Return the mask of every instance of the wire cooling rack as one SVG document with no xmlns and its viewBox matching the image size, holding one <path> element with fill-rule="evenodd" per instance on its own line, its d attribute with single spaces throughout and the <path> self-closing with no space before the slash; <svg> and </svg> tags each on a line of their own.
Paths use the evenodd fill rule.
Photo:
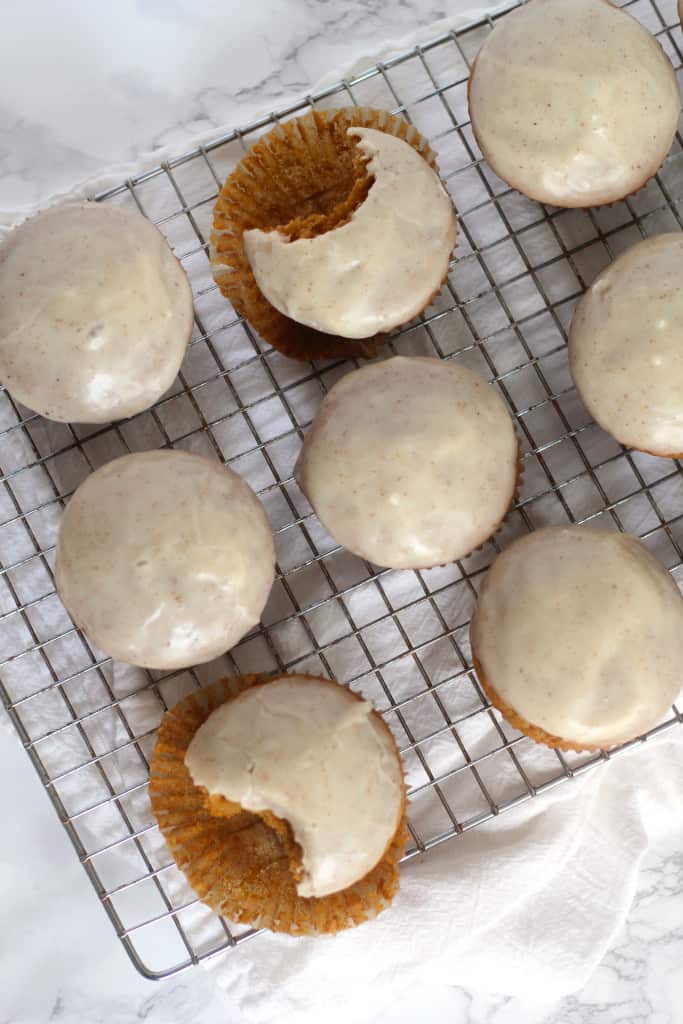
<svg viewBox="0 0 683 1024">
<path fill-rule="evenodd" d="M 683 477 L 680 464 L 621 449 L 589 420 L 578 399 L 567 368 L 566 332 L 576 300 L 602 266 L 641 236 L 682 228 L 683 166 L 680 135 L 659 175 L 632 199 L 607 209 L 580 211 L 545 209 L 507 188 L 483 163 L 468 123 L 466 89 L 469 64 L 494 23 L 489 18 L 387 61 L 95 197 L 101 201 L 137 206 L 162 229 L 191 277 L 197 322 L 190 349 L 175 386 L 152 410 L 115 426 L 91 429 L 48 423 L 0 393 L 2 488 L 0 492 L 0 685 L 3 701 L 95 889 L 133 962 L 148 977 L 161 978 L 235 945 L 255 933 L 221 920 L 198 902 L 173 864 L 150 812 L 147 790 L 149 759 L 161 714 L 187 691 L 227 672 L 298 670 L 328 675 L 353 684 L 382 708 L 400 743 L 411 783 L 411 858 L 617 754 L 578 756 L 544 750 L 514 731 L 491 709 L 472 670 L 467 628 L 482 576 L 498 550 L 513 537 L 546 523 L 590 523 L 636 533 L 683 580 Z M 302 436 L 325 392 L 351 363 L 295 364 L 266 346 L 229 307 L 212 282 L 206 246 L 216 191 L 246 148 L 277 121 L 317 106 L 374 105 L 404 114 L 429 138 L 459 212 L 459 245 L 448 284 L 428 313 L 391 340 L 389 351 L 462 361 L 495 382 L 514 414 L 523 440 L 524 484 L 518 503 L 501 533 L 471 557 L 447 568 L 424 572 L 381 571 L 340 549 L 324 532 L 291 478 Z M 228 655 L 207 667 L 163 675 L 113 663 L 76 630 L 56 597 L 52 572 L 58 521 L 67 495 L 98 465 L 125 452 L 167 446 L 200 452 L 225 461 L 247 479 L 265 503 L 276 537 L 278 576 L 260 627 Z M 673 0 L 632 0 L 623 4 L 658 38 L 679 70 L 683 45 Z M 677 708 L 652 734 L 683 721 Z"/>
</svg>

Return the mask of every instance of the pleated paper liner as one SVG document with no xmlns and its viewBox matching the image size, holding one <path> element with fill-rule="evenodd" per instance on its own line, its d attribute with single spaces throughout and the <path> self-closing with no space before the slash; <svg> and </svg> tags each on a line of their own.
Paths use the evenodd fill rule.
<svg viewBox="0 0 683 1024">
<path fill-rule="evenodd" d="M 338 358 L 373 357 L 381 348 L 387 335 L 379 335 L 366 339 L 349 339 L 325 333 L 292 320 L 274 308 L 259 289 L 244 251 L 243 232 L 250 229 L 278 230 L 290 239 L 314 237 L 346 223 L 367 195 L 372 181 L 354 139 L 347 136 L 348 127 L 361 126 L 382 130 L 406 141 L 438 172 L 435 155 L 423 137 L 402 118 L 371 108 L 350 107 L 332 111 L 316 111 L 277 126 L 253 145 L 224 184 L 215 205 L 210 255 L 214 277 L 222 293 L 268 343 L 290 357 L 303 360 Z M 425 306 L 429 305 L 445 281 L 444 277 Z"/>
<path fill-rule="evenodd" d="M 268 683 L 274 676 L 255 675 L 221 680 L 187 696 L 164 716 L 150 767 L 150 796 L 152 809 L 173 857 L 200 899 L 218 913 L 233 921 L 295 935 L 334 933 L 373 918 L 389 905 L 399 886 L 399 862 L 405 850 L 408 834 L 404 816 L 381 861 L 363 879 L 345 890 L 322 898 L 305 898 L 298 895 L 295 882 L 301 855 L 287 824 L 269 815 L 255 815 L 220 797 L 210 797 L 204 788 L 195 786 L 183 760 L 191 739 L 213 710 L 251 686 Z"/>
</svg>

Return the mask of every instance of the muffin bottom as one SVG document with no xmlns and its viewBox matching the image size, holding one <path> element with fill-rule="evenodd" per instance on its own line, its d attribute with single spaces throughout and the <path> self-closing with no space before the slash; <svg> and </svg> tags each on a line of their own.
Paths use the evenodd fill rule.
<svg viewBox="0 0 683 1024">
<path fill-rule="evenodd" d="M 221 680 L 184 698 L 164 716 L 150 767 L 150 796 L 152 809 L 172 856 L 201 900 L 218 913 L 237 922 L 295 935 L 334 933 L 373 918 L 390 904 L 399 886 L 399 863 L 409 839 L 404 815 L 380 862 L 361 880 L 340 892 L 321 898 L 304 898 L 297 893 L 296 881 L 301 869 L 301 854 L 287 823 L 268 813 L 257 815 L 243 810 L 238 804 L 209 794 L 194 783 L 184 762 L 186 751 L 197 730 L 215 709 L 251 686 L 269 682 L 273 675 L 254 675 Z"/>
</svg>

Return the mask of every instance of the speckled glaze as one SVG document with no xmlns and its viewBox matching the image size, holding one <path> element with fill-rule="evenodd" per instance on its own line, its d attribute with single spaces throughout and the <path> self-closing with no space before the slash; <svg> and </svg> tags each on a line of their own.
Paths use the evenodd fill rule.
<svg viewBox="0 0 683 1024">
<path fill-rule="evenodd" d="M 658 42 L 631 15 L 613 6 L 608 0 L 532 0 L 501 18 L 484 44 L 476 60 L 470 79 L 469 102 L 473 130 L 487 162 L 503 180 L 534 200 L 563 207 L 583 207 L 611 203 L 636 191 L 657 171 L 671 147 L 679 119 L 681 100 L 675 72 Z"/>
<path fill-rule="evenodd" d="M 60 421 L 99 423 L 129 417 L 151 406 L 172 384 L 187 349 L 193 322 L 192 294 L 187 276 L 159 231 L 143 215 L 100 203 L 77 203 L 55 207 L 27 221 L 10 234 L 0 248 L 0 379 L 16 400 L 48 418 Z"/>
<path fill-rule="evenodd" d="M 312 238 L 289 241 L 278 232 L 253 229 L 244 233 L 245 251 L 259 287 L 270 303 L 287 317 L 321 331 L 352 339 L 366 338 L 404 324 L 423 310 L 444 280 L 456 239 L 456 218 L 450 198 L 433 169 L 411 145 L 384 131 L 354 126 L 347 134 L 358 138 L 357 147 L 368 160 L 368 172 L 375 178 L 368 195 L 346 224 Z"/>
<path fill-rule="evenodd" d="M 439 359 L 399 357 L 354 371 L 339 381 L 326 396 L 308 433 L 295 472 L 300 485 L 329 534 L 349 550 L 378 565 L 396 568 L 429 568 L 465 556 L 491 536 L 503 520 L 513 499 L 518 473 L 518 444 L 510 414 L 496 390 L 471 371 Z"/>
<path fill-rule="evenodd" d="M 498 557 L 485 578 L 471 628 L 472 653 L 481 666 L 489 686 L 516 714 L 533 726 L 580 747 L 608 747 L 638 736 L 657 724 L 677 698 L 683 684 L 683 600 L 671 575 L 636 537 L 583 527 L 548 527 L 516 541 Z"/>
<path fill-rule="evenodd" d="M 61 523 L 57 549 L 56 582 L 61 599 L 77 625 L 100 650 L 122 661 L 155 669 L 179 668 L 212 660 L 239 641 L 258 621 L 270 591 L 274 573 L 274 545 L 264 509 L 245 481 L 218 462 L 180 451 L 152 451 L 114 459 L 87 478 L 69 501 Z"/>
<path fill-rule="evenodd" d="M 301 848 L 303 872 L 296 889 L 303 897 L 321 897 L 340 891 L 360 880 L 379 863 L 399 827 L 405 803 L 401 764 L 390 730 L 368 703 L 336 683 L 293 675 L 253 687 L 216 709 L 194 735 L 184 760 L 195 784 L 204 786 L 210 794 L 219 794 L 253 812 L 270 811 L 289 823 Z"/>
<path fill-rule="evenodd" d="M 643 240 L 626 251 L 600 274 L 578 304 L 570 330 L 569 349 L 571 370 L 581 398 L 594 419 L 621 444 L 662 456 L 679 456 L 683 451 L 683 233 L 670 233 Z"/>
</svg>

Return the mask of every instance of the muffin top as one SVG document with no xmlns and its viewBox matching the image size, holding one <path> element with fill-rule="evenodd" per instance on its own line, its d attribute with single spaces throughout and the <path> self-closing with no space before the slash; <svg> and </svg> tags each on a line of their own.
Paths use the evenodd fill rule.
<svg viewBox="0 0 683 1024">
<path fill-rule="evenodd" d="M 253 687 L 217 708 L 198 730 L 188 748 L 185 763 L 195 783 L 254 812 L 269 811 L 288 822 L 302 851 L 302 874 L 297 884 L 298 895 L 317 898 L 342 890 L 365 876 L 382 858 L 400 824 L 404 806 L 404 787 L 400 760 L 391 732 L 369 703 L 338 684 L 293 674 Z"/>
<path fill-rule="evenodd" d="M 531 0 L 499 20 L 477 56 L 470 80 L 469 103 L 473 130 L 486 160 L 503 180 L 534 200 L 559 206 L 582 207 L 613 202 L 636 191 L 656 172 L 670 149 L 678 124 L 681 103 L 676 74 L 659 44 L 633 17 L 604 0 Z"/>
<path fill-rule="evenodd" d="M 100 203 L 79 203 L 55 207 L 29 220 L 10 233 L 0 247 L 0 379 L 16 400 L 48 418 L 68 422 L 100 423 L 131 416 L 151 406 L 173 382 L 187 349 L 193 322 L 192 294 L 186 274 L 158 230 L 143 215 Z"/>
<path fill-rule="evenodd" d="M 423 310 L 444 281 L 456 238 L 456 218 L 450 198 L 430 164 L 408 143 L 382 130 L 352 126 L 347 134 L 358 138 L 357 147 L 368 160 L 367 169 L 374 179 L 367 196 L 345 224 L 313 237 L 290 241 L 279 232 L 253 229 L 244 232 L 245 251 L 260 290 L 274 307 L 291 319 L 324 332 L 352 339 L 367 338 L 406 323 Z"/>
<path fill-rule="evenodd" d="M 501 524 L 513 499 L 518 475 L 518 443 L 511 418 L 499 393 L 471 370 L 434 358 L 397 357 L 352 372 L 340 380 L 326 396 L 306 437 L 294 474 L 325 528 L 337 542 L 369 561 L 392 568 L 431 568 L 464 556 L 483 543 Z"/>
<path fill-rule="evenodd" d="M 639 540 L 632 536 L 584 527 L 547 527 L 516 541 L 498 557 L 485 578 L 471 628 L 472 650 L 487 682 L 511 709 L 531 724 L 555 736 L 582 745 L 600 747 L 625 742 L 654 726 L 675 701 L 683 683 L 683 601 L 673 578 Z"/>
<path fill-rule="evenodd" d="M 56 584 L 65 607 L 92 642 L 105 653 L 123 661 L 150 668 L 171 669 L 209 661 L 236 643 L 259 619 L 272 585 L 274 570 L 274 545 L 264 509 L 245 481 L 218 462 L 181 451 L 152 451 L 113 459 L 86 479 L 70 499 L 61 523 L 57 549 Z"/>
<path fill-rule="evenodd" d="M 569 349 L 572 374 L 584 404 L 597 422 L 622 444 L 657 455 L 674 456 L 683 454 L 683 245 L 683 233 L 670 233 L 643 240 L 627 250 L 600 274 L 578 304 L 570 330 Z"/>
</svg>

